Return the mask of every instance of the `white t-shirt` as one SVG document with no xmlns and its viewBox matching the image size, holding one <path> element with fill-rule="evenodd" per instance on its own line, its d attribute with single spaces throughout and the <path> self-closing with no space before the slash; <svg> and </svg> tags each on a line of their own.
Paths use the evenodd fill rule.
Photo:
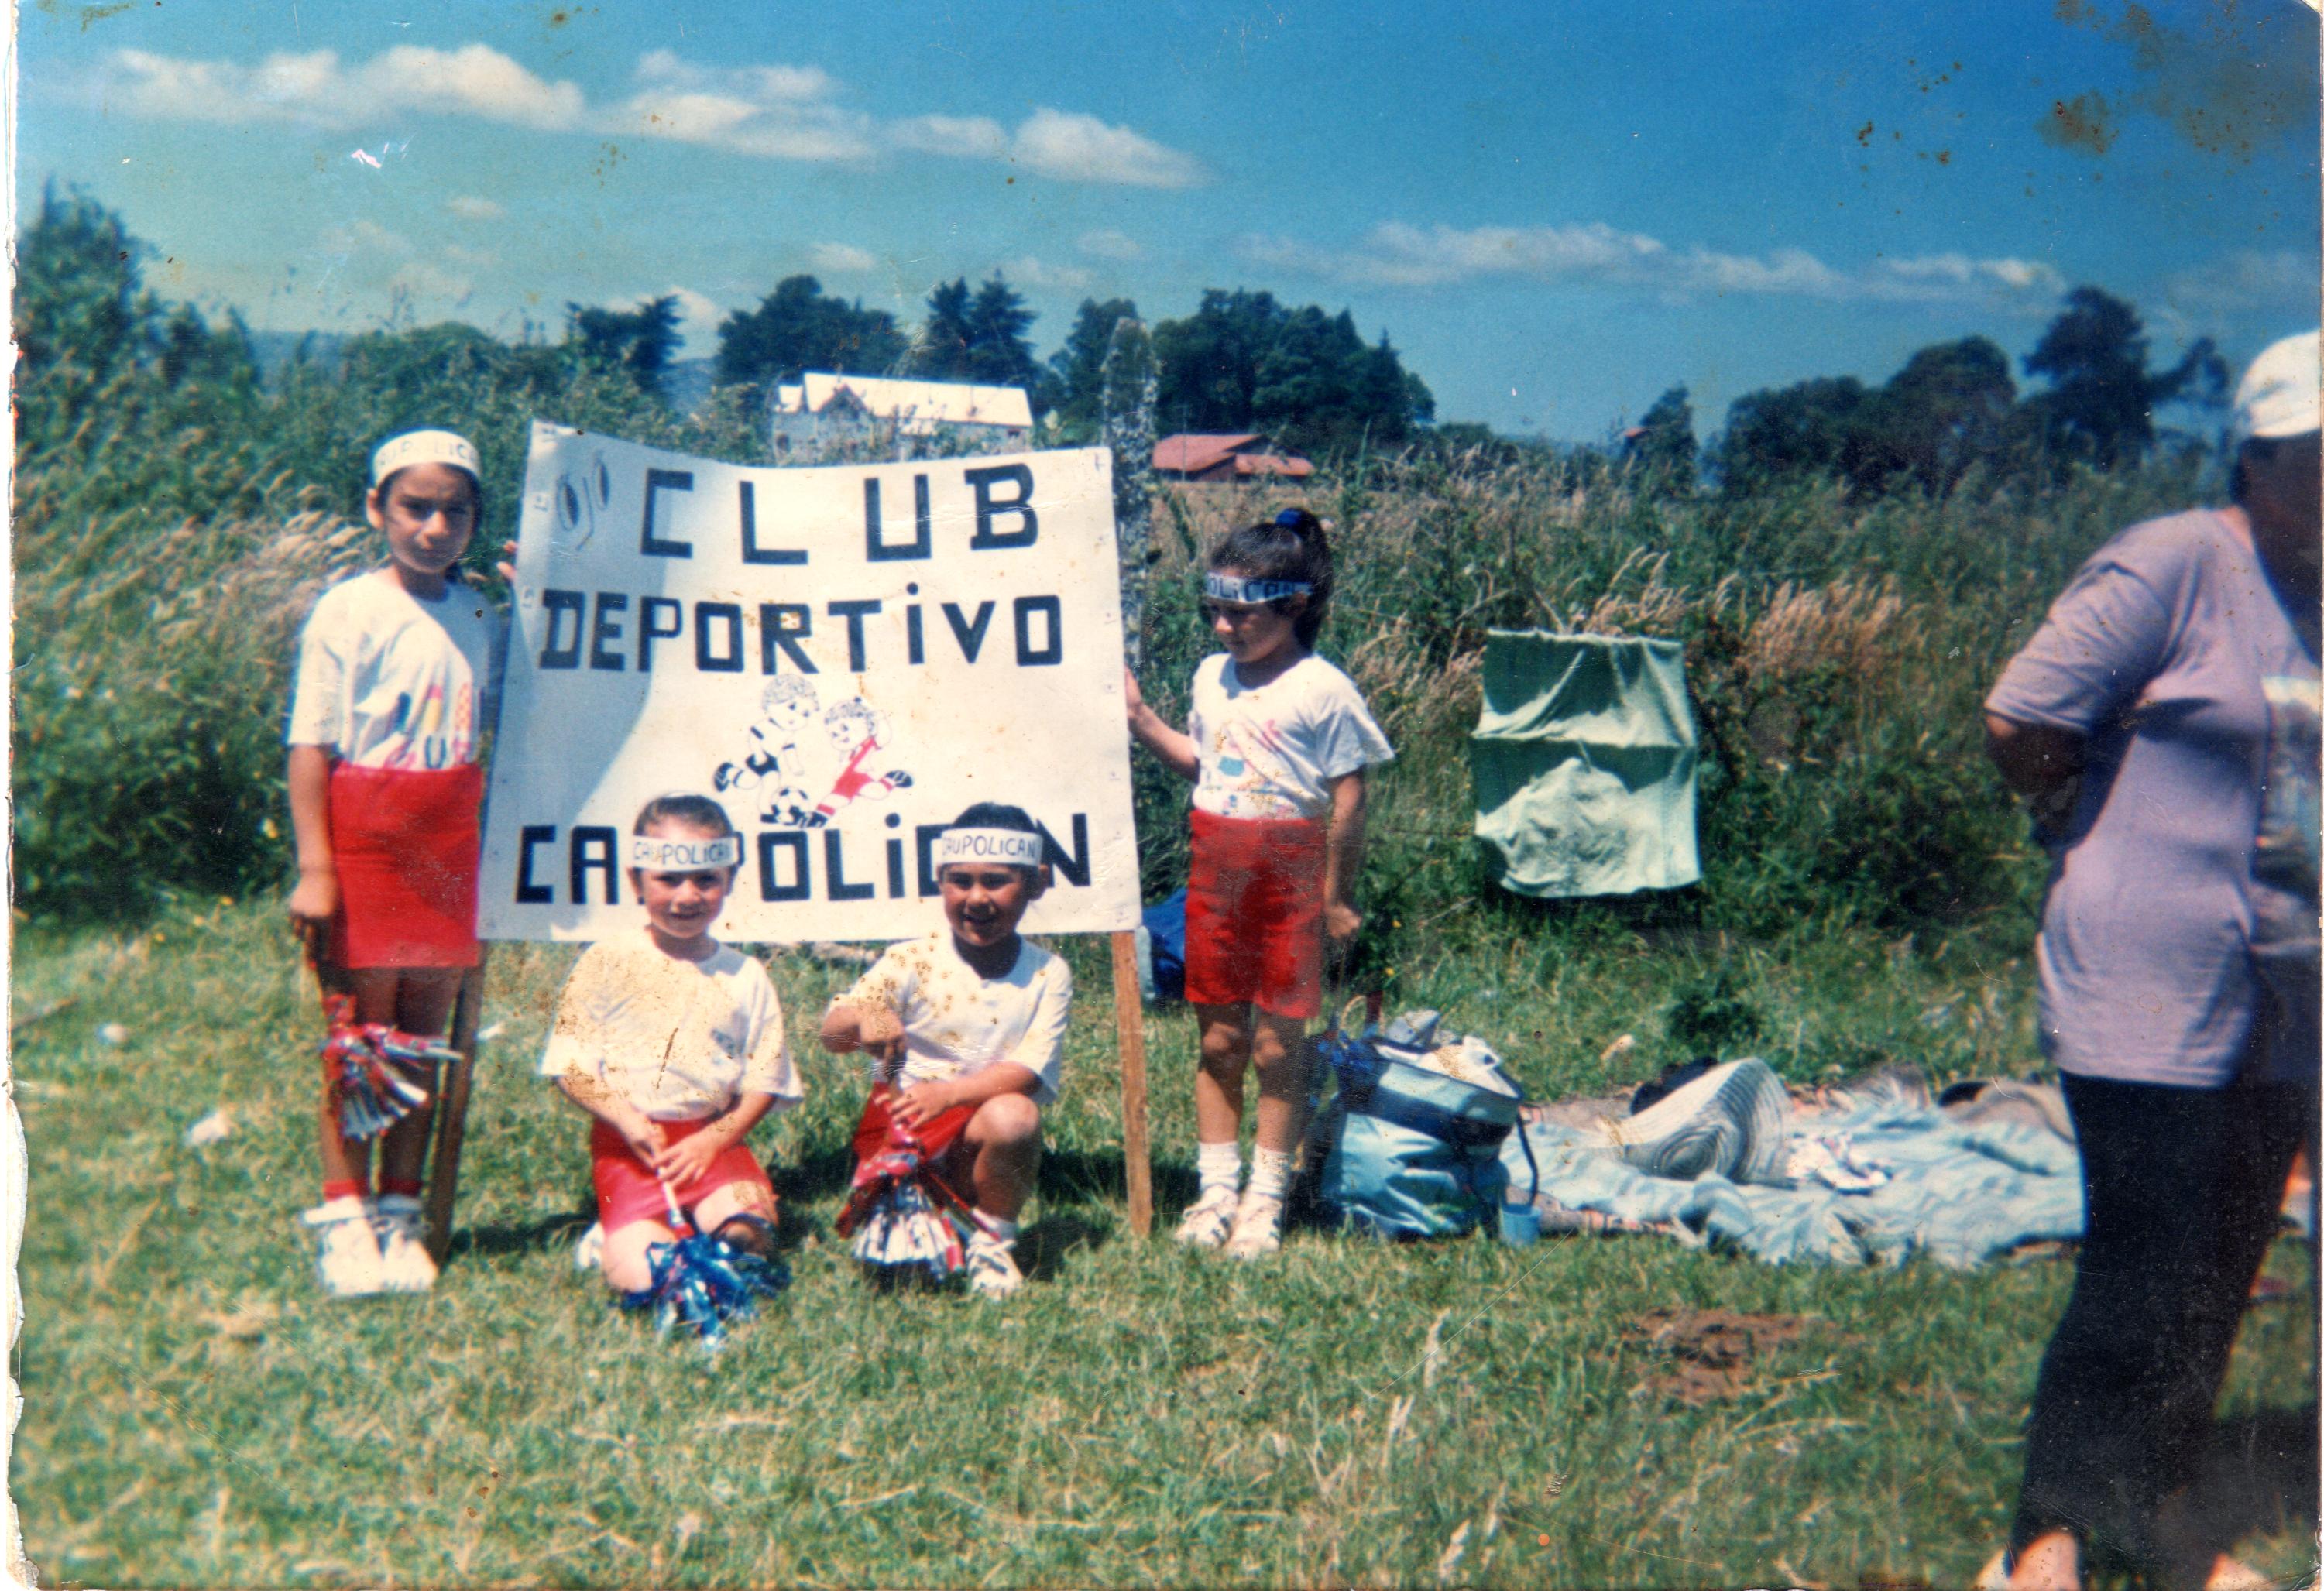
<svg viewBox="0 0 2324 1591">
<path fill-rule="evenodd" d="M 488 602 L 472 588 L 453 581 L 440 599 L 424 602 L 410 593 L 391 568 L 350 578 L 323 593 L 302 631 L 286 744 L 327 746 L 343 760 L 365 768 L 436 769 L 473 762 L 495 679 L 496 644 L 504 626 Z"/>
<path fill-rule="evenodd" d="M 1062 959 L 1024 940 L 1015 964 L 1003 977 L 986 980 L 961 959 L 948 929 L 893 946 L 834 1005 L 883 1007 L 895 1013 L 905 1029 L 906 1050 L 899 1086 L 964 1077 L 996 1063 L 1014 1062 L 1038 1075 L 1032 1099 L 1044 1106 L 1055 1100 L 1061 1076 L 1063 1043 L 1072 997 L 1072 974 Z M 878 1062 L 872 1062 L 874 1082 L 880 1081 Z"/>
<path fill-rule="evenodd" d="M 539 1066 L 540 1076 L 595 1079 L 655 1121 L 695 1121 L 724 1113 L 746 1093 L 771 1093 L 779 1110 L 801 1100 L 804 1091 L 785 1037 L 780 1003 L 761 963 L 723 943 L 706 961 L 688 961 L 665 954 L 642 928 L 594 943 L 577 961 L 559 998 L 554 1025 Z"/>
<path fill-rule="evenodd" d="M 1202 811 L 1234 819 L 1321 818 L 1330 808 L 1330 782 L 1370 765 L 1391 760 L 1395 755 L 1352 681 L 1337 667 L 1311 654 L 1261 687 L 1245 685 L 1228 654 L 1218 653 L 1199 664 L 1193 684 L 1189 731 L 1198 750 L 1199 767 L 1193 805 Z"/>
</svg>

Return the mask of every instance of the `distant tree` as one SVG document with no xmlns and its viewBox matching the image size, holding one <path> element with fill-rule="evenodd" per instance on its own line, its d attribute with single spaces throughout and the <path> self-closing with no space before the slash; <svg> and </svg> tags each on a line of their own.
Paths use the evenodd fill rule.
<svg viewBox="0 0 2324 1591">
<path fill-rule="evenodd" d="M 1691 492 L 1695 485 L 1697 445 L 1687 387 L 1680 385 L 1665 391 L 1647 410 L 1633 436 L 1627 438 L 1625 455 L 1675 492 Z"/>
<path fill-rule="evenodd" d="M 632 311 L 567 303 L 568 336 L 584 358 L 602 368 L 624 369 L 643 391 L 657 391 L 670 358 L 684 341 L 677 328 L 680 317 L 677 295 L 667 295 L 646 301 Z"/>
<path fill-rule="evenodd" d="M 2054 461 L 2081 460 L 2102 469 L 2143 456 L 2155 440 L 2152 412 L 2157 406 L 2180 400 L 2217 404 L 2224 395 L 2227 372 L 2209 338 L 2200 339 L 2177 364 L 2163 372 L 2148 371 L 2149 344 L 2134 307 L 2093 287 L 2082 286 L 2069 293 L 2064 308 L 2024 362 L 2028 373 L 2045 377 L 2049 388 L 2027 401 L 2042 444 Z"/>
<path fill-rule="evenodd" d="M 1912 487 L 1938 496 L 1950 491 L 1972 464 L 1985 459 L 2006 465 L 2019 422 L 2007 356 L 1986 337 L 1971 337 L 1922 348 L 1882 386 L 1869 389 L 1854 378 L 1820 379 L 1748 394 L 1730 407 L 1727 428 L 1714 453 L 1724 491 L 1743 495 L 1788 479 L 1820 474 L 1840 479 L 1858 496 Z"/>
<path fill-rule="evenodd" d="M 936 379 L 1021 388 L 1038 401 L 1047 396 L 1042 367 L 1037 363 L 1028 333 L 1037 316 L 998 271 L 972 293 L 964 278 L 936 286 L 927 300 L 928 317 L 913 348 L 909 365 L 915 373 Z"/>
<path fill-rule="evenodd" d="M 1048 361 L 1052 405 L 1068 436 L 1082 437 L 1094 433 L 1103 416 L 1103 363 L 1114 326 L 1123 318 L 1139 319 L 1135 303 L 1127 299 L 1084 299 L 1065 344 Z"/>
<path fill-rule="evenodd" d="M 1727 427 L 1714 452 L 1722 490 L 1736 495 L 1747 495 L 1794 477 L 1821 474 L 1844 477 L 1861 447 L 1863 419 L 1870 393 L 1856 377 L 1814 379 L 1784 388 L 1758 390 L 1735 400 L 1729 409 Z"/>
<path fill-rule="evenodd" d="M 969 311 L 970 338 L 969 379 L 981 383 L 1023 388 L 1030 393 L 1040 386 L 1042 374 L 1028 334 L 1037 316 L 998 271 L 977 290 Z"/>
<path fill-rule="evenodd" d="M 1986 337 L 1971 337 L 1921 349 L 1872 398 L 1864 413 L 1858 444 L 1847 467 L 1851 485 L 1861 492 L 1877 492 L 1909 482 L 1935 496 L 1950 491 L 1975 461 L 1997 459 L 2004 446 L 2016 397 L 2006 354 Z"/>
<path fill-rule="evenodd" d="M 249 390 L 257 384 L 257 364 L 248 328 L 238 310 L 229 309 L 223 326 L 213 328 L 192 305 L 179 304 L 163 319 L 156 337 L 158 370 L 165 384 L 173 388 L 192 381 Z"/>
<path fill-rule="evenodd" d="M 720 325 L 716 380 L 725 386 L 752 382 L 767 387 L 795 382 L 808 369 L 847 374 L 892 374 L 905 358 L 908 344 L 891 315 L 824 293 L 816 278 L 803 274 L 784 279 L 754 309 L 732 314 Z"/>
<path fill-rule="evenodd" d="M 911 347 L 909 364 L 914 373 L 938 379 L 967 379 L 975 332 L 972 317 L 973 297 L 964 277 L 947 283 L 938 283 L 927 300 L 928 315 Z"/>
<path fill-rule="evenodd" d="M 1165 431 L 1264 432 L 1302 450 L 1327 453 L 1400 445 L 1434 414 L 1434 398 L 1385 338 L 1367 345 L 1347 311 L 1333 317 L 1315 306 L 1289 309 L 1264 291 L 1208 290 L 1194 316 L 1156 327 L 1160 423 Z"/>
<path fill-rule="evenodd" d="M 79 191 L 60 198 L 53 184 L 44 189 L 40 213 L 18 241 L 15 335 L 28 369 L 69 361 L 98 381 L 143 354 L 145 326 L 154 307 L 139 291 L 138 263 L 147 247 L 129 235 L 120 218 Z"/>
</svg>

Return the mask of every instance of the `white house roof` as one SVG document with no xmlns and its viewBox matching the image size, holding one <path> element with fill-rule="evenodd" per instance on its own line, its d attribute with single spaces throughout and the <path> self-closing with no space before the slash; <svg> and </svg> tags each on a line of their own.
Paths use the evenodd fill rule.
<svg viewBox="0 0 2324 1591">
<path fill-rule="evenodd" d="M 820 412 L 844 391 L 876 418 L 894 420 L 906 434 L 922 434 L 940 426 L 965 424 L 1030 428 L 1032 418 L 1028 395 L 1019 388 L 881 378 L 810 372 L 804 374 L 799 384 L 779 387 L 778 407 L 787 412 Z"/>
</svg>

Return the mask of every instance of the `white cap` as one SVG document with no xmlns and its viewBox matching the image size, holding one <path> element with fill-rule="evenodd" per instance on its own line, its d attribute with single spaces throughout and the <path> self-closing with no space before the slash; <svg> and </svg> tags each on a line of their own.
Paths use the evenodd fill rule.
<svg viewBox="0 0 2324 1591">
<path fill-rule="evenodd" d="M 2319 391 L 2324 390 L 2324 353 L 2319 352 L 2319 332 L 2313 330 L 2278 341 L 2262 353 L 2251 364 L 2236 391 L 2231 432 L 2236 447 L 2251 439 L 2289 437 L 2319 430 Z"/>
<path fill-rule="evenodd" d="M 425 429 L 404 432 L 382 443 L 373 455 L 370 480 L 374 490 L 397 471 L 420 464 L 441 464 L 465 471 L 481 486 L 481 463 L 477 449 L 466 438 L 448 430 Z"/>
</svg>

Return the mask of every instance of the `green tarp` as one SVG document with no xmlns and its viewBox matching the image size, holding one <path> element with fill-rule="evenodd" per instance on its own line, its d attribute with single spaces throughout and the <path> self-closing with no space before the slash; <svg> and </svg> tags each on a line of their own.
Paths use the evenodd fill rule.
<svg viewBox="0 0 2324 1591">
<path fill-rule="evenodd" d="M 1683 647 L 1676 641 L 1522 631 L 1489 631 L 1482 670 L 1483 705 L 1471 747 L 1477 809 L 1475 829 L 1504 888 L 1539 898 L 1607 895 L 1686 886 L 1700 879 L 1695 829 L 1697 737 L 1684 684 Z"/>
</svg>

